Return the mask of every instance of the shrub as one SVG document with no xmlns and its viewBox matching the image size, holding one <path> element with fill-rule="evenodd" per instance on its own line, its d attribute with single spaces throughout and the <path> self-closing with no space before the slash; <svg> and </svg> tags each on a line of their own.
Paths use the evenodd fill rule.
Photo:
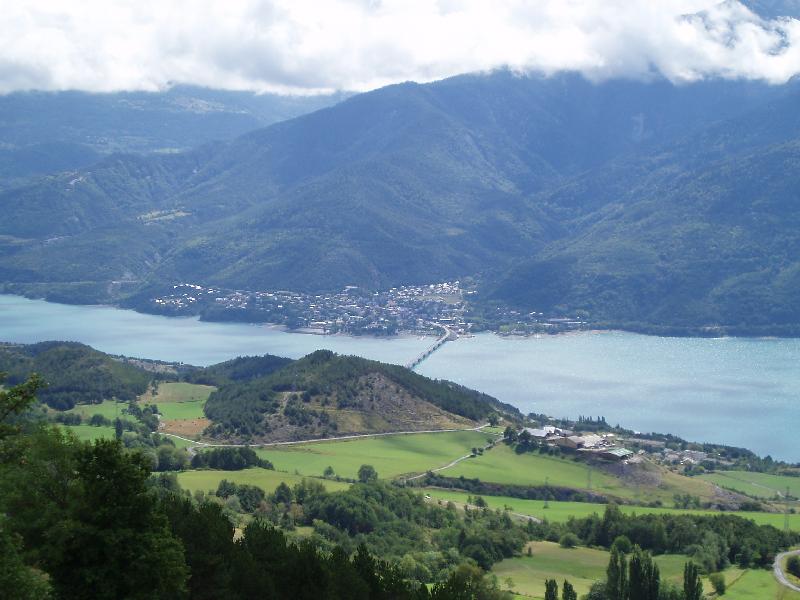
<svg viewBox="0 0 800 600">
<path fill-rule="evenodd" d="M 616 548 L 620 552 L 625 554 L 629 554 L 632 550 L 632 544 L 630 540 L 627 536 L 623 535 L 616 537 L 612 545 L 612 549 Z"/>
<path fill-rule="evenodd" d="M 559 543 L 562 548 L 573 548 L 577 546 L 580 542 L 579 538 L 575 534 L 571 533 L 566 533 L 560 538 Z"/>
<path fill-rule="evenodd" d="M 709 576 L 709 580 L 717 595 L 717 596 L 721 596 L 725 594 L 726 588 L 725 576 L 721 573 L 713 573 Z"/>
</svg>

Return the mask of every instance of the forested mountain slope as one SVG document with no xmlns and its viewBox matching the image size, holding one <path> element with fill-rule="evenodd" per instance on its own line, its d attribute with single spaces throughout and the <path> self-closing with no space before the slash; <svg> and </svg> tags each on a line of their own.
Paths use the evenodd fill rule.
<svg viewBox="0 0 800 600">
<path fill-rule="evenodd" d="M 795 110 L 800 96 L 792 95 L 744 118 L 726 122 L 685 139 L 658 155 L 626 158 L 577 178 L 559 191 L 539 197 L 542 202 L 563 206 L 572 204 L 571 220 L 566 221 L 571 232 L 532 260 L 525 261 L 505 275 L 489 295 L 522 307 L 547 311 L 566 306 L 587 311 L 595 320 L 606 320 L 623 326 L 679 328 L 721 324 L 738 333 L 798 332 L 795 304 L 800 287 L 800 239 L 796 233 L 800 224 L 800 121 Z"/>
<path fill-rule="evenodd" d="M 0 275 L 7 289 L 73 301 L 116 301 L 183 280 L 242 289 L 334 290 L 350 284 L 371 289 L 471 276 L 484 283 L 481 295 L 532 310 L 587 311 L 589 320 L 691 326 L 750 324 L 755 313 L 775 313 L 770 323 L 789 325 L 780 301 L 751 295 L 744 305 L 728 294 L 730 286 L 751 292 L 747 279 L 756 271 L 764 282 L 791 267 L 784 259 L 795 240 L 790 148 L 799 138 L 796 83 L 772 87 L 756 83 L 711 81 L 678 87 L 666 82 L 611 81 L 595 84 L 571 73 L 547 78 L 497 74 L 462 76 L 427 85 L 403 84 L 356 96 L 337 105 L 221 143 L 166 157 L 113 156 L 78 174 L 54 177 L 0 194 L 0 204 L 8 217 L 0 226 Z M 752 245 L 749 256 L 736 261 L 727 254 L 729 218 L 736 218 L 737 235 Z M 793 292 L 794 279 L 784 273 L 772 296 Z M 677 292 L 666 299 L 662 288 Z M 772 252 L 778 242 L 785 254 Z"/>
</svg>

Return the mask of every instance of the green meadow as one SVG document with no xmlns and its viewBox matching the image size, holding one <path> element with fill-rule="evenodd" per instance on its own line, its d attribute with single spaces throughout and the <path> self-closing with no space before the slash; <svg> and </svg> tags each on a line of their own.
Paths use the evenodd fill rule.
<svg viewBox="0 0 800 600">
<path fill-rule="evenodd" d="M 777 494 L 784 495 L 788 486 L 791 495 L 796 498 L 800 497 L 800 477 L 784 476 L 744 471 L 719 471 L 714 473 L 701 476 L 702 479 L 709 481 L 721 487 L 731 489 L 752 496 L 762 498 L 774 498 Z"/>
<path fill-rule="evenodd" d="M 585 463 L 565 458 L 560 458 L 534 453 L 517 454 L 505 444 L 498 444 L 495 448 L 481 456 L 467 460 L 441 472 L 444 476 L 474 478 L 489 482 L 535 486 L 550 485 L 581 489 L 587 489 L 589 485 L 589 470 Z M 682 492 L 707 498 L 714 491 L 709 483 L 671 473 L 654 465 L 641 467 L 657 471 L 656 475 L 662 479 L 661 485 L 633 486 L 596 468 L 591 471 L 591 490 L 606 495 L 645 502 L 658 499 L 664 502 L 672 502 L 674 493 Z"/>
<path fill-rule="evenodd" d="M 127 408 L 127 404 L 110 400 L 106 400 L 98 404 L 79 404 L 64 412 L 68 413 L 79 414 L 85 422 L 95 414 L 99 414 L 112 421 L 118 417 L 130 420 L 135 420 L 130 415 L 123 414 L 123 410 Z"/>
<path fill-rule="evenodd" d="M 553 542 L 530 542 L 532 556 L 523 556 L 504 560 L 494 566 L 491 572 L 497 576 L 500 587 L 513 591 L 520 597 L 543 600 L 546 579 L 556 579 L 560 589 L 565 579 L 571 582 L 580 596 L 587 593 L 593 581 L 604 580 L 609 557 L 608 551 L 580 547 L 566 550 Z M 723 598 L 727 600 L 799 600 L 800 594 L 779 586 L 770 570 L 741 570 L 737 568 L 730 568 L 725 571 L 727 591 Z M 663 580 L 681 587 L 683 568 L 688 558 L 681 555 L 663 555 L 655 557 Z M 703 586 L 708 597 L 713 598 L 713 589 L 705 577 Z M 510 578 L 513 585 L 507 583 Z"/>
<path fill-rule="evenodd" d="M 464 461 L 441 473 L 449 477 L 463 476 L 469 478 L 476 478 L 485 481 L 507 484 L 534 485 L 542 485 L 549 484 L 574 488 L 587 488 L 588 470 L 585 464 L 535 453 L 516 454 L 513 450 L 504 444 L 498 444 L 496 447 L 480 456 Z M 614 488 L 618 483 L 616 479 L 594 469 L 592 476 L 593 487 L 602 488 Z"/>
<path fill-rule="evenodd" d="M 544 508 L 545 501 L 513 498 L 511 497 L 482 495 L 489 508 L 502 510 L 508 507 L 512 512 L 532 516 L 554 522 L 566 522 L 570 517 L 583 518 L 595 513 L 602 514 L 606 508 L 604 504 L 549 501 L 548 508 Z M 649 507 L 621 505 L 620 509 L 626 514 L 720 514 L 719 512 L 706 510 L 686 510 L 670 508 Z M 761 525 L 771 525 L 782 530 L 785 515 L 776 513 L 748 512 L 731 513 L 751 520 Z M 435 499 L 465 504 L 470 493 L 425 487 L 425 492 Z M 790 529 L 800 532 L 800 514 L 790 515 Z"/>
<path fill-rule="evenodd" d="M 740 571 L 736 569 L 729 569 L 726 574 L 730 573 L 734 577 L 726 577 L 727 589 L 723 600 L 800 600 L 800 594 L 782 586 L 776 581 L 771 570 L 752 570 Z"/>
<path fill-rule="evenodd" d="M 115 439 L 115 428 L 110 426 L 99 426 L 99 427 L 87 425 L 75 425 L 73 426 L 62 426 L 64 429 L 69 431 L 76 435 L 80 440 L 87 441 L 93 441 L 99 439 Z"/>
<path fill-rule="evenodd" d="M 376 468 L 380 478 L 388 479 L 411 473 L 420 473 L 446 464 L 469 453 L 472 447 L 483 446 L 489 436 L 484 432 L 463 431 L 426 434 L 392 435 L 348 440 L 270 447 L 257 450 L 260 456 L 271 461 L 277 469 L 304 475 L 321 476 L 326 467 L 331 466 L 337 475 L 347 478 L 355 478 L 360 465 L 369 464 Z"/>
<path fill-rule="evenodd" d="M 544 598 L 545 580 L 555 578 L 561 588 L 565 579 L 571 582 L 580 596 L 587 593 L 593 582 L 604 579 L 610 555 L 607 551 L 582 547 L 565 549 L 553 542 L 531 542 L 529 546 L 533 554 L 504 560 L 494 566 L 491 572 L 497 576 L 501 587 L 511 590 L 522 596 L 539 599 Z M 686 556 L 672 555 L 662 555 L 655 558 L 663 579 L 677 584 L 682 581 L 683 566 L 687 560 Z M 507 584 L 508 578 L 513 582 L 513 587 Z"/>
<path fill-rule="evenodd" d="M 269 493 L 273 491 L 282 482 L 292 486 L 302 481 L 303 477 L 298 475 L 254 467 L 238 471 L 208 470 L 197 470 L 185 471 L 178 473 L 178 481 L 182 488 L 192 491 L 199 490 L 203 491 L 216 490 L 221 480 L 226 479 L 237 484 L 246 484 L 256 486 Z M 336 491 L 348 488 L 350 484 L 343 482 L 324 480 L 318 480 L 323 483 L 328 491 Z"/>
<path fill-rule="evenodd" d="M 139 399 L 143 402 L 156 404 L 163 418 L 167 420 L 195 419 L 204 417 L 203 409 L 209 396 L 216 388 L 211 386 L 178 382 L 176 383 L 160 383 L 156 395 L 146 394 Z"/>
</svg>

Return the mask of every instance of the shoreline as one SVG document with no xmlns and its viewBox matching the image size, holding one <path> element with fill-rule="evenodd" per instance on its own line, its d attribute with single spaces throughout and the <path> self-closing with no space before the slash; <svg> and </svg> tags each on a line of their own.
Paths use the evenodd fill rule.
<svg viewBox="0 0 800 600">
<path fill-rule="evenodd" d="M 608 328 L 593 324 L 584 329 L 574 329 L 552 332 L 515 333 L 489 329 L 474 331 L 457 337 L 473 337 L 479 334 L 488 333 L 504 339 L 526 339 L 589 334 L 594 335 L 601 334 L 624 333 L 660 338 L 731 339 L 739 339 L 761 341 L 789 339 L 800 339 L 800 333 L 795 335 L 774 333 L 764 334 L 723 334 L 720 329 L 735 329 L 733 326 L 682 328 L 652 325 L 645 331 L 643 327 L 633 327 L 627 328 L 618 324 L 609 324 Z M 11 293 L 0 291 L 0 297 L 4 296 L 59 305 L 110 309 L 133 312 L 144 315 L 183 320 L 196 320 L 203 323 L 249 325 L 289 333 L 330 337 L 365 338 L 379 340 L 405 339 L 413 337 L 438 337 L 439 333 L 431 331 L 426 333 L 404 330 L 392 335 L 357 334 L 344 332 L 326 333 L 320 329 L 307 327 L 294 329 L 280 323 L 219 319 L 204 319 L 200 314 L 188 315 L 165 314 L 160 312 L 143 310 L 139 308 L 107 303 L 77 303 L 53 301 L 41 296 L 30 296 L 20 293 Z M 658 332 L 648 330 L 662 328 L 670 331 Z"/>
</svg>

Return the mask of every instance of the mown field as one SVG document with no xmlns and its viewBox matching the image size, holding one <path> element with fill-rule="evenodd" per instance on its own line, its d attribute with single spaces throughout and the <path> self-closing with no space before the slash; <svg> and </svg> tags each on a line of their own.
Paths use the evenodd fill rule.
<svg viewBox="0 0 800 600">
<path fill-rule="evenodd" d="M 490 508 L 503 510 L 507 507 L 514 512 L 556 522 L 566 522 L 569 517 L 584 518 L 594 513 L 603 514 L 606 505 L 591 503 L 549 501 L 545 510 L 543 500 L 528 500 L 509 497 L 484 495 L 482 497 Z M 721 514 L 715 511 L 701 510 L 683 510 L 671 508 L 664 508 L 621 505 L 621 510 L 627 514 Z M 753 512 L 738 512 L 732 513 L 751 520 L 762 525 L 771 525 L 782 530 L 784 522 L 784 514 Z M 435 499 L 445 501 L 451 501 L 461 504 L 466 503 L 469 494 L 464 492 L 425 487 L 425 492 Z M 790 515 L 790 528 L 800 532 L 800 514 Z"/>
<path fill-rule="evenodd" d="M 557 458 L 535 453 L 517 454 L 505 444 L 500 444 L 482 456 L 462 462 L 440 473 L 445 476 L 475 478 L 488 482 L 537 486 L 546 484 L 587 490 L 589 474 L 586 463 L 565 458 Z M 596 492 L 627 499 L 645 502 L 660 500 L 666 504 L 671 504 L 675 493 L 687 493 L 704 498 L 713 497 L 713 485 L 700 479 L 681 476 L 651 464 L 646 464 L 642 467 L 627 466 L 630 471 L 641 468 L 648 470 L 648 480 L 660 478 L 660 485 L 628 483 L 597 468 L 592 468 L 591 489 Z"/>
<path fill-rule="evenodd" d="M 778 494 L 784 495 L 788 486 L 790 495 L 796 498 L 800 496 L 800 477 L 783 476 L 743 471 L 720 471 L 715 473 L 699 476 L 703 479 L 725 488 L 733 490 L 756 497 L 769 499 L 774 497 Z"/>
<path fill-rule="evenodd" d="M 168 420 L 199 419 L 204 417 L 203 409 L 209 396 L 216 388 L 211 386 L 179 382 L 175 383 L 162 383 L 158 386 L 156 395 L 148 393 L 140 397 L 140 402 L 156 404 L 163 419 Z"/>
<path fill-rule="evenodd" d="M 111 426 L 101 426 L 79 425 L 73 426 L 62 426 L 64 429 L 69 431 L 76 435 L 80 440 L 87 441 L 92 441 L 103 438 L 108 439 L 115 439 L 115 428 Z"/>
<path fill-rule="evenodd" d="M 726 573 L 727 592 L 723 595 L 724 600 L 800 600 L 800 594 L 778 584 L 770 570 L 751 570 L 741 571 L 737 569 L 729 569 Z"/>
<path fill-rule="evenodd" d="M 216 490 L 221 480 L 226 479 L 235 483 L 257 486 L 270 494 L 282 482 L 292 486 L 302 481 L 303 477 L 299 475 L 253 467 L 239 471 L 205 470 L 197 470 L 185 471 L 178 473 L 178 481 L 182 488 L 192 491 L 199 490 L 203 491 Z M 323 483 L 328 491 L 335 491 L 346 489 L 350 484 L 342 482 L 324 480 Z"/>
<path fill-rule="evenodd" d="M 388 479 L 411 473 L 422 473 L 430 469 L 441 466 L 469 453 L 472 447 L 485 445 L 488 435 L 482 432 L 463 431 L 429 434 L 416 434 L 374 437 L 351 440 L 323 442 L 259 449 L 256 453 L 272 462 L 276 469 L 309 476 L 321 476 L 326 467 L 331 466 L 337 475 L 347 478 L 355 478 L 360 465 L 369 464 L 376 469 L 380 478 Z"/>
</svg>

